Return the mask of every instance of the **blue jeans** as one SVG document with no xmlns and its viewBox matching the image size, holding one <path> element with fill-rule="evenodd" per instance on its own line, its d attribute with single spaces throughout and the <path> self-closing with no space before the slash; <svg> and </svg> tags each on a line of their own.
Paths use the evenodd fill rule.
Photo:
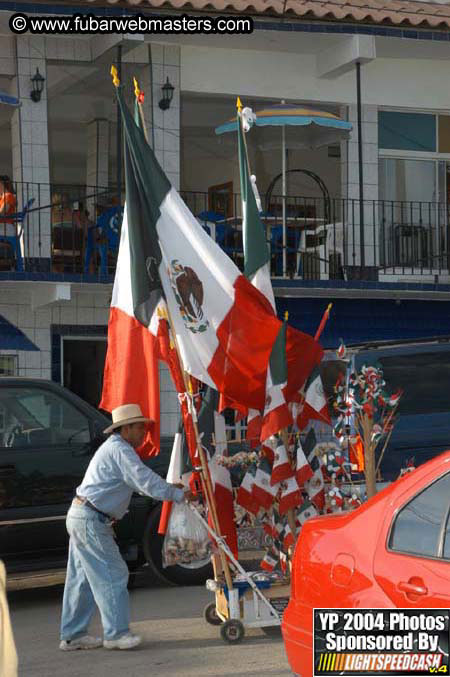
<svg viewBox="0 0 450 677">
<path fill-rule="evenodd" d="M 74 639 L 87 633 L 88 627 L 97 606 L 100 612 L 105 639 L 116 639 L 129 632 L 129 599 L 127 585 L 129 572 L 114 538 L 113 529 L 108 519 L 85 506 L 72 505 L 68 513 L 66 522 L 67 530 L 70 536 L 69 553 L 63 601 L 61 624 L 61 639 L 66 640 Z"/>
</svg>

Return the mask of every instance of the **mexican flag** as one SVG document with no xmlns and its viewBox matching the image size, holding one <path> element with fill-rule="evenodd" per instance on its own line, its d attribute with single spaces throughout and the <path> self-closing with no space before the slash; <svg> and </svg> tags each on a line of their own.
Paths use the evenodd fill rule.
<svg viewBox="0 0 450 677">
<path fill-rule="evenodd" d="M 292 469 L 286 448 L 280 436 L 275 434 L 274 439 L 275 445 L 274 459 L 271 476 L 271 484 L 274 485 L 288 479 L 292 474 Z"/>
<path fill-rule="evenodd" d="M 292 380 L 300 381 L 298 374 L 298 365 L 302 364 L 302 384 L 323 351 L 316 342 L 317 351 L 313 356 L 309 351 L 313 338 L 297 331 L 294 339 L 294 330 L 284 323 L 279 331 L 271 352 L 266 378 L 266 397 L 263 415 L 258 411 L 250 410 L 248 416 L 249 424 L 246 437 L 252 441 L 261 427 L 260 437 L 262 441 L 292 423 L 292 417 L 286 401 L 287 391 L 292 389 Z M 253 285 L 263 293 L 275 312 L 276 308 L 270 273 L 270 253 L 266 238 L 265 228 L 261 220 L 255 194 L 255 187 L 250 173 L 248 157 L 243 127 L 243 114 L 240 110 L 238 114 L 238 149 L 243 219 L 242 223 L 244 258 L 244 273 Z M 303 344 L 305 349 L 296 356 L 296 370 L 290 370 L 290 383 L 288 383 L 288 360 L 286 356 L 286 349 L 291 339 Z M 292 351 L 290 365 L 294 365 Z"/>
<path fill-rule="evenodd" d="M 322 380 L 318 366 L 317 366 L 310 375 L 305 390 L 305 394 L 301 411 L 297 419 L 298 429 L 303 430 L 311 419 L 319 420 L 331 426 L 331 421 L 327 401 L 324 390 Z"/>
<path fill-rule="evenodd" d="M 260 506 L 253 494 L 253 489 L 256 473 L 256 464 L 254 463 L 250 465 L 243 478 L 237 493 L 236 501 L 238 505 L 242 506 L 245 510 L 255 515 L 259 512 Z"/>
<path fill-rule="evenodd" d="M 282 490 L 279 502 L 279 514 L 282 515 L 286 514 L 289 510 L 298 507 L 302 502 L 302 496 L 294 475 L 292 475 L 288 480 L 282 483 Z"/>
<path fill-rule="evenodd" d="M 189 458 L 189 453 L 183 426 L 181 420 L 178 430 L 174 437 L 170 461 L 166 477 L 167 482 L 174 484 L 181 482 L 187 486 L 192 469 Z M 161 511 L 158 533 L 164 535 L 166 532 L 172 507 L 172 501 L 163 501 Z"/>
<path fill-rule="evenodd" d="M 266 397 L 264 411 L 261 428 L 261 440 L 263 441 L 280 430 L 290 425 L 293 421 L 290 409 L 286 401 L 285 390 L 287 385 L 288 375 L 286 355 L 286 338 L 287 322 L 284 321 L 273 347 L 270 357 L 266 380 Z"/>
<path fill-rule="evenodd" d="M 169 182 L 124 102 L 120 88 L 116 88 L 123 123 L 125 140 L 125 170 L 127 205 L 122 230 L 115 284 L 115 305 L 121 321 L 114 320 L 115 330 L 109 333 L 109 343 L 117 343 L 111 349 L 115 354 L 124 353 L 122 363 L 128 365 L 135 347 L 121 339 L 130 323 L 136 328 L 140 324 L 149 332 L 154 324 L 156 328 L 155 313 L 161 300 L 165 298 L 180 350 L 182 365 L 185 371 L 237 402 L 259 410 L 264 406 L 266 372 L 273 343 L 278 335 L 281 325 L 266 297 L 254 287 L 229 258 L 206 233 Z M 310 336 L 292 335 L 287 347 L 293 360 L 300 351 L 316 361 L 322 350 Z M 136 369 L 127 369 L 133 382 L 142 381 L 141 394 L 147 386 L 147 379 L 136 378 L 142 371 L 140 355 L 133 363 Z"/>
<path fill-rule="evenodd" d="M 238 558 L 238 551 L 237 532 L 234 517 L 233 492 L 231 478 L 229 469 L 220 464 L 219 457 L 228 455 L 227 446 L 225 420 L 217 411 L 219 396 L 218 392 L 209 387 L 204 395 L 198 418 L 198 425 L 202 446 L 209 451 L 209 471 L 214 494 L 220 531 L 225 538 L 228 546 L 236 558 Z M 208 518 L 210 526 L 214 526 L 210 514 Z"/>
</svg>

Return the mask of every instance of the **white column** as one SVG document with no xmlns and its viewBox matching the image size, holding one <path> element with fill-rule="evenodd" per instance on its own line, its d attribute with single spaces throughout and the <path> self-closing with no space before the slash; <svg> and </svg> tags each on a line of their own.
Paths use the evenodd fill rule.
<svg viewBox="0 0 450 677">
<path fill-rule="evenodd" d="M 40 208 L 28 216 L 24 232 L 24 242 L 25 258 L 50 259 L 50 241 L 51 237 L 50 214 L 49 155 L 48 142 L 47 85 L 45 42 L 44 36 L 18 36 L 16 40 L 17 60 L 17 72 L 11 83 L 11 93 L 20 99 L 22 105 L 13 112 L 11 124 L 13 171 L 13 179 L 17 184 L 17 195 L 20 208 L 31 198 L 34 198 L 33 209 Z M 36 73 L 37 68 L 45 79 L 40 102 L 33 102 L 29 96 L 32 89 L 31 77 Z"/>
<path fill-rule="evenodd" d="M 377 106 L 371 105 L 362 105 L 362 133 L 364 224 L 365 266 L 376 266 L 379 259 L 378 187 L 378 135 Z M 353 128 L 349 141 L 341 145 L 341 172 L 342 196 L 347 199 L 346 206 L 346 265 L 360 265 L 361 261 L 360 250 L 360 205 L 358 139 L 357 104 L 347 107 L 347 119 L 352 123 Z"/>
<path fill-rule="evenodd" d="M 87 196 L 103 191 L 108 188 L 109 171 L 109 122 L 105 119 L 95 119 L 89 123 L 87 131 L 88 146 L 87 151 L 86 192 Z M 93 197 L 87 199 L 87 208 L 94 219 L 93 209 L 94 205 L 97 200 Z"/>
<path fill-rule="evenodd" d="M 152 88 L 153 92 L 153 119 L 155 144 L 154 149 L 157 157 L 173 186 L 178 190 L 180 186 L 180 48 L 175 46 L 167 46 L 152 44 L 151 49 L 152 54 L 153 78 Z M 173 98 L 169 109 L 164 111 L 158 105 L 163 96 L 161 87 L 166 83 L 167 76 L 174 89 Z M 151 138 L 151 128 L 148 134 Z"/>
</svg>

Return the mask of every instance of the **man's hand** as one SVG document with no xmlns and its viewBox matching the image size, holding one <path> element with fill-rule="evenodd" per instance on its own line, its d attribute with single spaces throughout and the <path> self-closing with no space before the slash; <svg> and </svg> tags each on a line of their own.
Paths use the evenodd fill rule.
<svg viewBox="0 0 450 677">
<path fill-rule="evenodd" d="M 189 490 L 184 493 L 184 499 L 188 502 L 192 502 L 197 500 L 198 496 L 191 491 Z"/>
<path fill-rule="evenodd" d="M 172 483 L 171 482 L 172 486 L 174 486 L 180 489 L 184 489 L 186 487 L 181 483 Z"/>
</svg>

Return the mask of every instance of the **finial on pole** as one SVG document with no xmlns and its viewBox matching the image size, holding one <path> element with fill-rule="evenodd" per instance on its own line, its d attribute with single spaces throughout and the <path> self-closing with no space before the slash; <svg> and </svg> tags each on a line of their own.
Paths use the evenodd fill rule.
<svg viewBox="0 0 450 677">
<path fill-rule="evenodd" d="M 112 64 L 110 72 L 112 77 L 113 83 L 114 86 L 117 87 L 120 85 L 120 80 L 118 76 L 118 72 L 117 68 L 113 65 Z"/>
<path fill-rule="evenodd" d="M 243 108 L 242 103 L 239 96 L 238 96 L 236 101 L 236 105 L 237 107 L 238 113 L 241 113 Z"/>
<path fill-rule="evenodd" d="M 133 76 L 134 89 L 134 93 L 136 98 L 139 99 L 140 93 L 141 93 L 139 87 L 137 79 L 134 77 Z"/>
<path fill-rule="evenodd" d="M 289 317 L 289 312 L 286 310 L 284 314 L 284 321 L 287 322 Z"/>
</svg>

